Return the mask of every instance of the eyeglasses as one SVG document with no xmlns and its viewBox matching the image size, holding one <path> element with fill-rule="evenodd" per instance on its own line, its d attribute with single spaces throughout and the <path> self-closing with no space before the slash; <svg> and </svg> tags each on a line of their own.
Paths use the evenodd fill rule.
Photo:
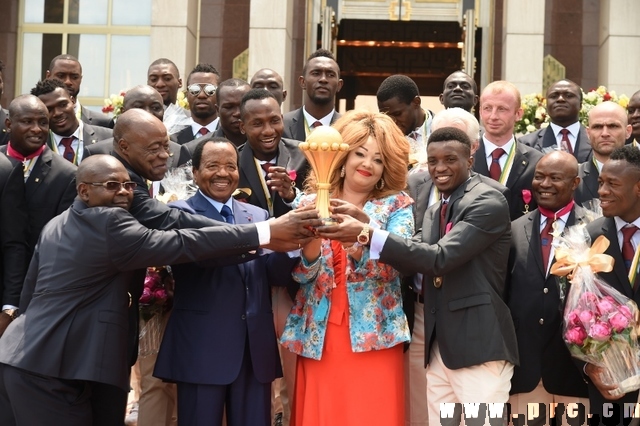
<svg viewBox="0 0 640 426">
<path fill-rule="evenodd" d="M 193 96 L 197 96 L 201 93 L 202 89 L 208 97 L 215 95 L 218 86 L 211 84 L 199 83 L 195 83 L 188 86 L 187 91 Z"/>
<path fill-rule="evenodd" d="M 130 181 L 126 182 L 109 181 L 105 182 L 80 182 L 82 183 L 91 185 L 104 187 L 107 191 L 118 192 L 123 188 L 130 192 L 136 188 L 137 184 L 138 183 Z"/>
</svg>

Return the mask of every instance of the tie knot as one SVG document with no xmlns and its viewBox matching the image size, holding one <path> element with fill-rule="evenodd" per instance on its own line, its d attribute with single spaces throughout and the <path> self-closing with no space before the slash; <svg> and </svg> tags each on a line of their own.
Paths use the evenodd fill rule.
<svg viewBox="0 0 640 426">
<path fill-rule="evenodd" d="M 223 205 L 221 209 L 220 213 L 224 218 L 227 223 L 234 223 L 233 216 L 233 214 L 231 210 L 227 205 Z"/>
<path fill-rule="evenodd" d="M 63 138 L 62 138 L 60 143 L 66 148 L 70 148 L 74 140 L 74 137 L 65 137 Z"/>
<path fill-rule="evenodd" d="M 205 127 L 201 127 L 199 131 L 198 132 L 199 134 L 203 136 L 208 134 L 209 132 L 209 130 Z"/>
<path fill-rule="evenodd" d="M 269 172 L 270 166 L 271 168 L 274 164 L 271 162 L 266 162 L 261 164 L 261 168 L 268 174 Z"/>
<path fill-rule="evenodd" d="M 505 151 L 501 148 L 496 148 L 491 154 L 493 160 L 496 161 L 500 159 L 505 153 Z"/>
<path fill-rule="evenodd" d="M 316 128 L 323 125 L 320 121 L 316 121 L 312 124 L 312 128 Z"/>
<path fill-rule="evenodd" d="M 560 130 L 560 134 L 564 137 L 568 136 L 570 133 L 570 131 L 568 129 L 564 128 Z"/>
<path fill-rule="evenodd" d="M 622 228 L 621 231 L 623 235 L 624 241 L 631 241 L 633 235 L 637 232 L 638 228 L 634 225 L 630 224 Z"/>
</svg>

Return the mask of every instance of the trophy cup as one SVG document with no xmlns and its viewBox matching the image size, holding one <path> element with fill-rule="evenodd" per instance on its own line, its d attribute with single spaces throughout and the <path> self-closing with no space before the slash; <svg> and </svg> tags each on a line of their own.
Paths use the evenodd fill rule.
<svg viewBox="0 0 640 426">
<path fill-rule="evenodd" d="M 307 138 L 305 142 L 300 143 L 299 146 L 314 171 L 317 181 L 316 186 L 317 192 L 316 207 L 319 211 L 320 217 L 326 224 L 332 223 L 329 210 L 330 186 L 330 178 L 339 161 L 347 152 L 349 145 L 342 142 L 342 138 L 339 132 L 334 128 L 327 126 L 319 126 L 313 130 Z"/>
</svg>

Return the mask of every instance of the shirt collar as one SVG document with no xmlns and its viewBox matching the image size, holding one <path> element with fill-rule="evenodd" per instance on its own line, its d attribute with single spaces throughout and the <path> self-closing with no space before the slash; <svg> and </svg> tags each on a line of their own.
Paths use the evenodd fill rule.
<svg viewBox="0 0 640 426">
<path fill-rule="evenodd" d="M 505 153 L 509 153 L 512 147 L 512 146 L 515 142 L 515 139 L 512 135 L 512 138 L 502 146 L 498 146 L 486 139 L 486 138 L 483 134 L 483 141 L 485 144 L 485 154 L 487 158 L 490 157 L 494 150 L 498 148 L 502 148 L 505 152 Z"/>
<path fill-rule="evenodd" d="M 200 190 L 199 189 L 199 193 L 219 212 L 221 212 L 221 210 L 224 205 L 228 206 L 231 210 L 233 213 L 233 207 L 232 198 L 230 198 L 224 203 L 222 203 L 211 198 L 206 195 Z"/>
<path fill-rule="evenodd" d="M 629 223 L 628 223 L 622 219 L 616 216 L 615 215 L 614 219 L 616 226 L 617 232 L 621 232 L 622 228 L 629 224 Z M 637 218 L 637 219 L 630 223 L 634 225 L 640 229 L 640 218 Z"/>
<path fill-rule="evenodd" d="M 190 118 L 191 122 L 192 134 L 195 136 L 193 137 L 197 137 L 202 136 L 198 133 L 202 127 L 204 127 L 211 133 L 215 132 L 218 126 L 219 121 L 219 117 L 216 117 L 216 119 L 204 126 L 194 122 L 192 118 Z"/>
<path fill-rule="evenodd" d="M 574 138 L 577 138 L 580 130 L 580 122 L 576 122 L 566 127 L 562 127 L 555 124 L 551 122 L 550 124 L 551 130 L 552 128 L 553 133 L 556 137 L 560 137 L 560 131 L 565 128 L 567 129 Z"/>
<path fill-rule="evenodd" d="M 304 117 L 308 126 L 311 127 L 312 125 L 315 121 L 319 121 L 325 126 L 330 126 L 331 124 L 331 120 L 335 112 L 334 108 L 330 113 L 323 117 L 318 119 L 310 115 L 306 110 L 304 106 L 303 105 L 302 109 Z"/>
<path fill-rule="evenodd" d="M 79 125 L 75 132 L 68 136 L 62 136 L 52 132 L 56 145 L 59 145 L 63 137 L 74 137 L 78 140 L 82 142 L 83 128 L 84 123 L 80 120 L 78 120 Z"/>
</svg>

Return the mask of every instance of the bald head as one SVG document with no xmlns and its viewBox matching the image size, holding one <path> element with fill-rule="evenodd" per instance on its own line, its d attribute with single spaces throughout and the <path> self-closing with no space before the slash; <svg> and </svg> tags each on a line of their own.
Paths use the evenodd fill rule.
<svg viewBox="0 0 640 426">
<path fill-rule="evenodd" d="M 287 92 L 284 88 L 283 79 L 277 72 L 269 68 L 264 68 L 257 71 L 251 79 L 250 84 L 251 88 L 262 88 L 267 90 L 272 93 L 280 105 L 286 100 Z"/>
<path fill-rule="evenodd" d="M 553 151 L 543 156 L 537 163 L 532 184 L 533 194 L 539 206 L 555 212 L 561 209 L 568 204 L 573 198 L 573 194 L 580 180 L 578 176 L 578 162 L 574 156 L 566 152 L 557 150 L 559 151 Z"/>
<path fill-rule="evenodd" d="M 123 101 L 123 112 L 132 109 L 143 109 L 162 121 L 164 112 L 163 99 L 159 92 L 151 86 L 145 85 L 138 85 L 126 92 Z"/>
<path fill-rule="evenodd" d="M 17 97 L 13 99 L 8 108 L 10 117 L 14 116 L 18 114 L 23 111 L 32 110 L 43 110 L 48 112 L 46 107 L 42 101 L 37 97 L 33 95 L 29 94 L 25 94 Z"/>
<path fill-rule="evenodd" d="M 97 154 L 88 157 L 82 161 L 78 167 L 76 175 L 76 181 L 78 185 L 82 182 L 101 182 L 105 181 L 110 173 L 119 172 L 126 172 L 126 170 L 121 162 L 114 157 L 110 155 Z"/>
<path fill-rule="evenodd" d="M 43 102 L 37 97 L 29 94 L 20 96 L 14 99 L 9 106 L 9 117 L 5 121 L 5 125 L 10 133 L 11 147 L 23 155 L 27 156 L 37 151 L 45 144 L 49 134 L 49 116 L 47 108 Z"/>
<path fill-rule="evenodd" d="M 130 109 L 119 116 L 114 129 L 114 151 L 126 161 L 134 172 L 146 179 L 154 181 L 162 180 L 167 170 L 167 164 L 170 154 L 169 140 L 165 125 L 156 117 L 142 109 Z"/>
<path fill-rule="evenodd" d="M 130 208 L 133 198 L 133 191 L 135 187 L 135 183 L 131 182 L 129 175 L 123 164 L 114 157 L 109 155 L 95 155 L 89 157 L 82 161 L 78 168 L 76 177 L 78 197 L 90 207 L 119 207 L 127 210 Z"/>
<path fill-rule="evenodd" d="M 588 113 L 589 121 L 587 131 L 592 147 L 594 156 L 600 163 L 605 163 L 614 149 L 624 146 L 626 139 L 631 135 L 631 127 L 628 123 L 628 119 L 625 109 L 615 102 L 607 101 L 599 104 L 592 108 Z"/>
<path fill-rule="evenodd" d="M 623 107 L 616 103 L 611 101 L 607 101 L 599 104 L 595 106 L 590 110 L 588 114 L 589 120 L 589 124 L 591 124 L 592 117 L 597 117 L 605 115 L 609 117 L 614 117 L 620 120 L 623 125 L 627 126 L 627 116 L 626 112 Z"/>
</svg>

